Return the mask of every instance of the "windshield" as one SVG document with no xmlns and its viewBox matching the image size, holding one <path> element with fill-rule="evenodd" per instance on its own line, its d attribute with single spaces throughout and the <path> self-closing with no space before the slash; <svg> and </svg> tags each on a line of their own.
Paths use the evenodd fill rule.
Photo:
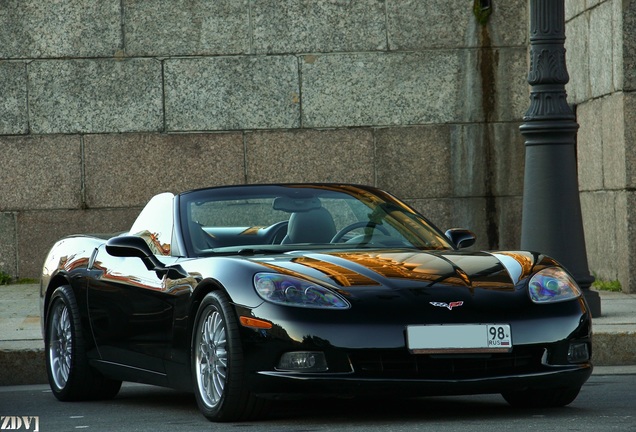
<svg viewBox="0 0 636 432">
<path fill-rule="evenodd" d="M 221 253 L 250 253 L 265 251 L 281 251 L 297 249 L 352 248 L 392 248 L 401 247 L 423 249 L 453 249 L 444 235 L 415 211 L 386 193 L 370 187 L 343 185 L 260 185 L 214 188 L 183 193 L 179 197 L 179 212 L 184 242 L 190 256 L 200 256 Z"/>
</svg>

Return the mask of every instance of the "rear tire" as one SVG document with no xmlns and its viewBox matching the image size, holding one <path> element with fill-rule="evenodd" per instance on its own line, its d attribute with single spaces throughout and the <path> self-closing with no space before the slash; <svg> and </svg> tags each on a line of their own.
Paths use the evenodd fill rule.
<svg viewBox="0 0 636 432">
<path fill-rule="evenodd" d="M 521 408 L 554 408 L 566 406 L 575 400 L 579 393 L 581 387 L 565 387 L 567 388 L 547 389 L 528 389 L 521 391 L 508 392 L 501 394 L 504 398 L 511 406 Z"/>
<path fill-rule="evenodd" d="M 246 383 L 246 374 L 242 347 L 239 333 L 238 320 L 226 294 L 218 291 L 213 291 L 204 297 L 196 315 L 191 348 L 192 369 L 195 394 L 198 406 L 202 414 L 211 421 L 221 422 L 253 419 L 262 415 L 267 407 L 267 401 L 256 397 L 249 390 Z"/>
<path fill-rule="evenodd" d="M 62 401 L 69 401 L 103 399 L 108 399 L 113 397 L 118 393 L 121 386 L 121 381 L 108 379 L 89 366 L 78 306 L 72 289 L 68 286 L 62 286 L 55 289 L 50 299 L 46 317 L 44 341 L 45 345 L 46 368 L 49 382 L 52 391 L 56 398 Z"/>
</svg>

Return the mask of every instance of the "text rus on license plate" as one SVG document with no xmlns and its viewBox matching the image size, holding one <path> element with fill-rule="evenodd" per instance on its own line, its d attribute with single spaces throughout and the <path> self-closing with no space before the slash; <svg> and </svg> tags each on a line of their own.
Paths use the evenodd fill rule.
<svg viewBox="0 0 636 432">
<path fill-rule="evenodd" d="M 510 324 L 462 324 L 460 325 L 413 325 L 407 326 L 407 345 L 409 350 L 414 353 L 428 354 L 435 353 L 450 353 L 475 352 L 479 353 L 502 352 L 508 352 L 512 350 L 512 342 Z"/>
</svg>

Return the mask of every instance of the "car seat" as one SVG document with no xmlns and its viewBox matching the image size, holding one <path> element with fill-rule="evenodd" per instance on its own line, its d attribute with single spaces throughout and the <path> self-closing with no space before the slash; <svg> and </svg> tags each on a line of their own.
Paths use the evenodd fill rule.
<svg viewBox="0 0 636 432">
<path fill-rule="evenodd" d="M 289 220 L 287 234 L 281 244 L 300 243 L 329 243 L 336 233 L 336 229 L 334 221 L 329 211 L 322 207 L 308 211 L 292 213 Z"/>
</svg>

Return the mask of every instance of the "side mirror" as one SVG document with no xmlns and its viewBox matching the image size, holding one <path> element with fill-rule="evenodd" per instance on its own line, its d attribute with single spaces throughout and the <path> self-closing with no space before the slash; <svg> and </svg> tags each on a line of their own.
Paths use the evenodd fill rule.
<svg viewBox="0 0 636 432">
<path fill-rule="evenodd" d="M 476 240 L 476 236 L 472 231 L 464 229 L 458 228 L 451 228 L 445 232 L 446 237 L 453 243 L 455 244 L 458 249 L 468 248 L 474 244 Z"/>
<path fill-rule="evenodd" d="M 114 237 L 108 240 L 106 244 L 106 250 L 110 255 L 120 257 L 137 257 L 142 259 L 147 258 L 154 257 L 154 255 L 146 242 L 143 238 L 136 236 L 121 236 L 119 237 Z"/>
<path fill-rule="evenodd" d="M 137 236 L 122 236 L 118 237 L 114 237 L 108 240 L 105 247 L 108 254 L 118 257 L 135 257 L 140 258 L 148 270 L 156 272 L 158 277 L 162 279 L 164 275 L 171 279 L 176 279 L 188 277 L 188 273 L 179 265 L 167 266 L 156 257 L 144 239 Z"/>
</svg>

